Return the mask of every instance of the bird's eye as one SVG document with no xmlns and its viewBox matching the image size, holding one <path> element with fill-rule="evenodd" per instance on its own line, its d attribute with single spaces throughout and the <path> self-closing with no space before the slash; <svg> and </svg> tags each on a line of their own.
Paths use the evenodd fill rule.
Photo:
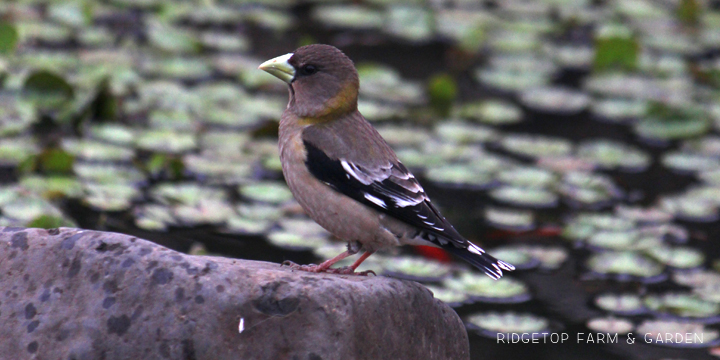
<svg viewBox="0 0 720 360">
<path fill-rule="evenodd" d="M 300 71 L 299 71 L 301 75 L 306 76 L 311 75 L 317 72 L 318 70 L 316 66 L 312 65 L 308 64 L 310 65 L 306 65 L 300 68 Z"/>
</svg>

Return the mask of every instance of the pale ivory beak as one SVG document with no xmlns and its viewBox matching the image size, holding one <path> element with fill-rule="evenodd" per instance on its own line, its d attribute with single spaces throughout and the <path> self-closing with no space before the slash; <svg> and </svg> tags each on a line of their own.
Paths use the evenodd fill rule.
<svg viewBox="0 0 720 360">
<path fill-rule="evenodd" d="M 280 79 L 287 83 L 291 83 L 295 76 L 295 70 L 293 66 L 288 63 L 289 59 L 293 56 L 293 53 L 289 53 L 284 55 L 271 59 L 261 64 L 257 69 L 263 70 Z"/>
</svg>

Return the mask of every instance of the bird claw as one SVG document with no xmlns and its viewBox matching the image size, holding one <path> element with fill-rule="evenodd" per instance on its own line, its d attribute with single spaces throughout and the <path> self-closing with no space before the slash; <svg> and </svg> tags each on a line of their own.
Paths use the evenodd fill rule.
<svg viewBox="0 0 720 360">
<path fill-rule="evenodd" d="M 300 265 L 291 261 L 287 260 L 280 265 L 283 266 L 287 266 L 294 270 L 317 273 L 322 273 L 322 272 L 334 274 L 346 275 L 367 276 L 370 274 L 377 276 L 375 272 L 371 270 L 364 271 L 360 272 L 355 272 L 350 266 L 346 266 L 339 268 L 322 268 L 318 265 L 313 264 L 305 265 Z"/>
</svg>

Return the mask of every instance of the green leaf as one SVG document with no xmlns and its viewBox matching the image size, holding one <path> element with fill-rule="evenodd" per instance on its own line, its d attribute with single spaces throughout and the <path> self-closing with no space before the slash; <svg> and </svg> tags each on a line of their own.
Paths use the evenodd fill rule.
<svg viewBox="0 0 720 360">
<path fill-rule="evenodd" d="M 594 70 L 598 71 L 613 70 L 623 70 L 627 71 L 636 69 L 638 62 L 640 52 L 640 48 L 637 40 L 633 37 L 631 32 L 623 26 L 615 25 L 608 25 L 600 29 L 595 41 L 595 56 L 593 64 Z"/>
<path fill-rule="evenodd" d="M 74 89 L 64 78 L 52 72 L 45 70 L 41 70 L 33 73 L 26 79 L 23 88 L 24 95 L 34 102 L 42 110 L 53 109 L 57 109 L 71 101 L 74 96 Z"/>
<path fill-rule="evenodd" d="M 185 168 L 181 158 L 176 156 L 156 153 L 146 162 L 145 167 L 146 171 L 153 177 L 158 177 L 164 174 L 172 179 L 181 179 Z"/>
<path fill-rule="evenodd" d="M 430 103 L 433 108 L 439 115 L 444 117 L 449 115 L 452 104 L 457 96 L 458 91 L 456 82 L 450 75 L 444 74 L 439 74 L 434 76 L 429 80 L 428 89 L 430 99 Z"/>
<path fill-rule="evenodd" d="M 700 4 L 695 0 L 681 0 L 677 10 L 677 15 L 681 22 L 687 25 L 695 25 L 699 24 L 701 14 L 702 10 Z"/>
<path fill-rule="evenodd" d="M 73 222 L 69 220 L 65 219 L 61 217 L 49 215 L 42 215 L 29 222 L 26 226 L 30 228 L 37 228 L 50 229 L 62 227 L 75 227 L 78 225 Z"/>
<path fill-rule="evenodd" d="M 54 148 L 44 150 L 38 157 L 38 167 L 45 172 L 52 173 L 71 173 L 74 161 L 74 157 L 68 153 L 60 149 Z"/>
<path fill-rule="evenodd" d="M 4 22 L 0 22 L 0 54 L 8 54 L 13 53 L 15 49 L 19 38 L 18 32 L 14 26 L 10 24 Z"/>
<path fill-rule="evenodd" d="M 149 22 L 147 30 L 149 41 L 156 47 L 168 52 L 177 53 L 188 53 L 200 50 L 201 45 L 197 38 L 190 32 L 173 26 L 160 21 L 155 20 Z"/>
</svg>

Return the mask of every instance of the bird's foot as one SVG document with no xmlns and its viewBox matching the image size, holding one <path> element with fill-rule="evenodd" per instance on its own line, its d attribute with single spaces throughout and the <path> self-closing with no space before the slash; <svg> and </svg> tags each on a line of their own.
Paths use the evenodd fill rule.
<svg viewBox="0 0 720 360">
<path fill-rule="evenodd" d="M 320 265 L 313 264 L 305 265 L 300 265 L 291 261 L 287 260 L 282 263 L 282 266 L 289 266 L 292 270 L 296 270 L 317 273 L 322 273 L 322 272 L 334 274 L 347 275 L 367 276 L 370 274 L 377 276 L 375 272 L 371 270 L 364 271 L 360 272 L 355 272 L 353 268 L 349 266 L 338 268 L 334 268 L 324 267 Z"/>
</svg>

